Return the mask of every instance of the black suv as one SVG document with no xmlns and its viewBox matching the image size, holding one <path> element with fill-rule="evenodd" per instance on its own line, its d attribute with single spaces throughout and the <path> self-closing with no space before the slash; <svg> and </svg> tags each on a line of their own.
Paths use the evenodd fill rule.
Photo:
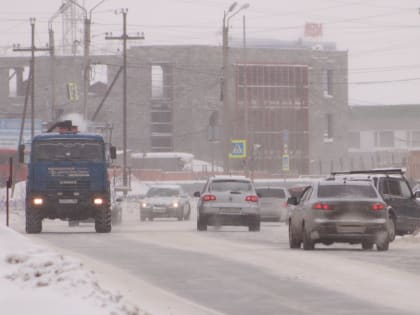
<svg viewBox="0 0 420 315">
<path fill-rule="evenodd" d="M 390 223 L 394 225 L 395 229 L 395 234 L 399 235 L 410 234 L 420 227 L 420 203 L 416 199 L 402 169 L 382 169 L 378 170 L 349 171 L 345 172 L 332 172 L 331 177 L 343 176 L 349 180 L 368 180 L 372 181 L 386 203 L 393 208 L 390 211 Z M 396 235 L 390 235 L 391 241 Z"/>
</svg>

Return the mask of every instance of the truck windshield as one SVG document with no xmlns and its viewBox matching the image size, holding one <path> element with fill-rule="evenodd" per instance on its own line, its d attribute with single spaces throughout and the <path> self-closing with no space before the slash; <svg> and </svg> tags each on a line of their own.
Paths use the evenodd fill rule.
<svg viewBox="0 0 420 315">
<path fill-rule="evenodd" d="M 104 161 L 105 158 L 104 153 L 104 144 L 100 142 L 89 140 L 77 140 L 71 139 L 67 140 L 63 139 L 57 139 L 59 140 L 40 141 L 33 144 L 32 150 L 32 161 L 62 160 L 71 161 Z"/>
</svg>

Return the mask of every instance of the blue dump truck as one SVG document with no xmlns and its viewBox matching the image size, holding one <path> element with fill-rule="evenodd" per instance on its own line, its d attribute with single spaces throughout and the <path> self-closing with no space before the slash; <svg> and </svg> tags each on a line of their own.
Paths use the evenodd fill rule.
<svg viewBox="0 0 420 315">
<path fill-rule="evenodd" d="M 40 233 L 42 229 L 42 222 L 43 218 L 68 220 L 70 222 L 76 222 L 83 220 L 93 219 L 95 223 L 95 231 L 101 233 L 107 233 L 111 231 L 110 186 L 108 175 L 108 158 L 115 159 L 116 155 L 115 147 L 110 146 L 108 152 L 106 143 L 101 135 L 79 133 L 70 120 L 54 124 L 46 133 L 34 136 L 29 149 L 21 144 L 19 148 L 19 161 L 28 163 L 28 174 L 26 186 L 26 233 Z"/>
</svg>

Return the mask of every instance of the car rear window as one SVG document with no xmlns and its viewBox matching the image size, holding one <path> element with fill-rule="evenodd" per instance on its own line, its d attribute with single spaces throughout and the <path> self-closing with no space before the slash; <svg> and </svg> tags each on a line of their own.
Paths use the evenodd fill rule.
<svg viewBox="0 0 420 315">
<path fill-rule="evenodd" d="M 375 190 L 372 186 L 368 185 L 358 185 L 344 184 L 342 185 L 320 185 L 318 189 L 318 197 L 323 198 L 351 197 L 358 198 L 378 198 L 377 194 Z"/>
<path fill-rule="evenodd" d="M 256 190 L 259 194 L 261 198 L 276 198 L 285 199 L 286 197 L 285 191 L 283 189 L 265 188 L 257 188 Z"/>
<path fill-rule="evenodd" d="M 252 190 L 252 186 L 251 182 L 244 180 L 215 180 L 211 183 L 210 190 L 213 191 L 250 191 Z"/>
</svg>

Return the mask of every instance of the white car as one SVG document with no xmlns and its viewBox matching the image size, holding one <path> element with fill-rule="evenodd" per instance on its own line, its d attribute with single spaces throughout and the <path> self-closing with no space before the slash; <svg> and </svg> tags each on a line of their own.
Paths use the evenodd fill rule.
<svg viewBox="0 0 420 315">
<path fill-rule="evenodd" d="M 206 231 L 208 225 L 220 226 L 225 225 L 248 226 L 249 231 L 260 231 L 260 209 L 259 200 L 252 181 L 248 178 L 243 176 L 233 176 L 225 175 L 223 176 L 213 176 L 208 179 L 201 193 L 197 192 L 193 193 L 195 197 L 200 197 L 197 204 L 198 213 L 197 226 L 197 231 Z"/>
<path fill-rule="evenodd" d="M 278 222 L 283 221 L 283 222 L 287 221 L 288 215 L 288 207 L 287 200 L 291 196 L 287 188 L 283 187 L 264 186 L 262 187 L 257 187 L 256 191 L 260 199 L 261 215 L 261 221 L 274 221 Z"/>
<path fill-rule="evenodd" d="M 140 220 L 144 222 L 147 218 L 150 222 L 155 218 L 176 218 L 180 221 L 183 220 L 188 220 L 190 216 L 191 210 L 190 200 L 188 195 L 184 191 L 180 185 L 151 185 L 145 196 L 140 203 Z"/>
</svg>

